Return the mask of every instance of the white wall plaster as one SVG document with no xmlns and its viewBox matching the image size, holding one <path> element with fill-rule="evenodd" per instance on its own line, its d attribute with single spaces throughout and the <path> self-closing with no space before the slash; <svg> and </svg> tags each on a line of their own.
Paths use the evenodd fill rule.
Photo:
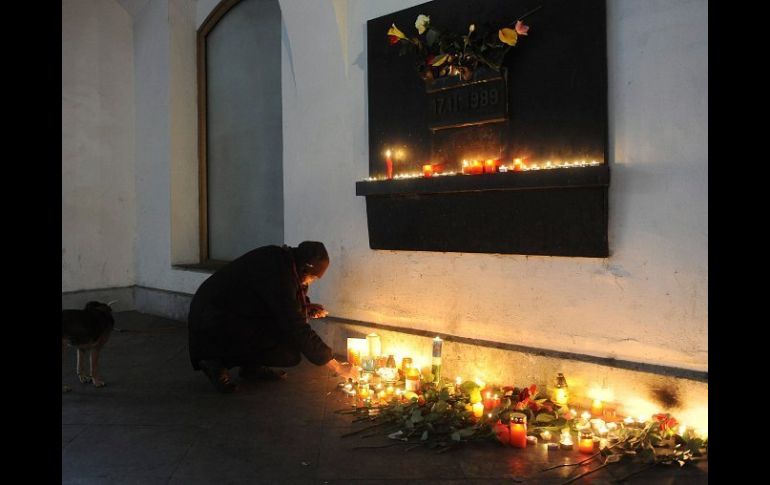
<svg viewBox="0 0 770 485">
<path fill-rule="evenodd" d="M 62 292 L 131 285 L 134 281 L 134 262 L 133 251 L 136 228 L 134 170 L 134 69 L 132 21 L 128 13 L 113 0 L 68 0 L 62 2 Z"/>
<path fill-rule="evenodd" d="M 306 239 L 325 241 L 333 262 L 325 277 L 312 288 L 310 296 L 339 317 L 417 328 L 469 337 L 707 371 L 708 330 L 707 77 L 707 1 L 701 0 L 608 1 L 608 48 L 611 187 L 609 231 L 611 258 L 601 259 L 369 250 L 364 198 L 355 196 L 355 182 L 368 176 L 366 61 L 366 20 L 424 2 L 399 0 L 349 2 L 347 10 L 348 71 L 346 76 L 334 3 L 309 0 L 280 1 L 285 29 L 282 72 L 283 108 L 285 222 L 286 243 L 294 245 Z M 136 259 L 137 285 L 193 293 L 208 275 L 171 269 L 171 198 L 173 147 L 169 15 L 176 15 L 165 0 L 150 1 L 135 21 L 137 234 Z M 198 1 L 194 19 L 199 26 L 216 2 Z M 183 138 L 193 147 L 196 139 L 186 129 Z"/>
<path fill-rule="evenodd" d="M 317 33 L 335 31 L 334 8 L 322 2 L 281 2 L 296 72 L 296 89 L 284 88 L 284 115 L 286 238 L 292 244 L 308 238 L 327 242 L 333 265 L 310 295 L 339 317 L 417 328 L 464 336 L 707 371 L 707 239 L 707 5 L 705 1 L 608 2 L 609 119 L 611 128 L 610 246 L 612 254 L 608 259 L 570 258 L 369 250 L 363 197 L 354 197 L 354 183 L 368 176 L 366 63 L 366 20 L 423 2 L 390 0 L 377 2 L 351 2 L 348 14 L 351 67 L 347 80 L 337 64 L 336 36 Z"/>
</svg>

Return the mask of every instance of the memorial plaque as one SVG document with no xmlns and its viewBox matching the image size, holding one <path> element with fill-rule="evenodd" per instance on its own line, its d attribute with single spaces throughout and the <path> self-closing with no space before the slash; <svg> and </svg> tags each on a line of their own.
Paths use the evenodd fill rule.
<svg viewBox="0 0 770 485">
<path fill-rule="evenodd" d="M 442 129 L 476 125 L 485 123 L 505 121 L 508 115 L 507 85 L 504 75 L 495 73 L 483 79 L 466 82 L 461 82 L 445 87 L 436 82 L 426 88 L 427 94 L 427 106 L 426 119 L 428 128 L 433 131 Z"/>
</svg>

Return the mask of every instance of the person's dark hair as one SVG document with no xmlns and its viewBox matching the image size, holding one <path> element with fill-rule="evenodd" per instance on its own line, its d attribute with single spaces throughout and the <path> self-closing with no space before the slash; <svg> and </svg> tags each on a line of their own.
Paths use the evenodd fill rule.
<svg viewBox="0 0 770 485">
<path fill-rule="evenodd" d="M 298 270 L 301 274 L 310 275 L 314 275 L 321 278 L 329 265 L 329 257 L 326 249 L 323 243 L 314 241 L 303 241 L 294 251 Z"/>
</svg>

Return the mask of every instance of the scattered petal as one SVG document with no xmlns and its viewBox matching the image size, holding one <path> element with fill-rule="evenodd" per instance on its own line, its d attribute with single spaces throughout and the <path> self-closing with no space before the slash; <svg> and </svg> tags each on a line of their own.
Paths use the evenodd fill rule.
<svg viewBox="0 0 770 485">
<path fill-rule="evenodd" d="M 500 29 L 498 34 L 500 41 L 511 46 L 515 46 L 517 41 L 518 36 L 515 30 L 508 28 Z"/>
<path fill-rule="evenodd" d="M 422 14 L 417 17 L 415 24 L 416 29 L 417 28 L 419 34 L 423 34 L 427 29 L 430 23 L 430 17 Z"/>
</svg>

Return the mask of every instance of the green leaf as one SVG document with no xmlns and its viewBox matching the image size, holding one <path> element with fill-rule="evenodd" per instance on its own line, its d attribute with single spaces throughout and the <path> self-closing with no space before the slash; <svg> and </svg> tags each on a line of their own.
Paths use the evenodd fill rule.
<svg viewBox="0 0 770 485">
<path fill-rule="evenodd" d="M 445 388 L 441 390 L 439 394 L 439 399 L 442 401 L 448 401 L 450 397 L 449 392 L 446 388 Z"/>
<path fill-rule="evenodd" d="M 469 380 L 467 380 L 460 385 L 460 387 L 465 394 L 470 394 L 472 390 L 480 388 L 479 387 L 479 386 L 476 382 Z"/>
<path fill-rule="evenodd" d="M 535 417 L 535 422 L 546 423 L 554 421 L 556 417 L 550 414 L 544 412 L 539 414 Z"/>
<path fill-rule="evenodd" d="M 431 65 L 435 67 L 439 66 L 445 62 L 447 60 L 448 56 L 447 54 L 442 54 L 436 57 L 435 57 Z"/>
<path fill-rule="evenodd" d="M 439 32 L 432 28 L 429 28 L 425 35 L 427 46 L 432 47 L 438 39 L 439 37 Z"/>
<path fill-rule="evenodd" d="M 467 427 L 458 431 L 459 435 L 462 437 L 469 437 L 475 434 L 475 428 L 473 427 Z"/>
<path fill-rule="evenodd" d="M 455 441 L 459 441 L 461 440 L 461 436 L 459 432 L 455 432 L 451 434 L 451 439 Z"/>
<path fill-rule="evenodd" d="M 411 414 L 410 421 L 413 423 L 418 423 L 423 421 L 425 417 L 423 417 L 420 409 L 414 409 Z"/>
<path fill-rule="evenodd" d="M 426 430 L 424 431 L 423 432 L 421 438 L 422 441 L 426 441 L 428 438 L 428 431 Z"/>
</svg>

